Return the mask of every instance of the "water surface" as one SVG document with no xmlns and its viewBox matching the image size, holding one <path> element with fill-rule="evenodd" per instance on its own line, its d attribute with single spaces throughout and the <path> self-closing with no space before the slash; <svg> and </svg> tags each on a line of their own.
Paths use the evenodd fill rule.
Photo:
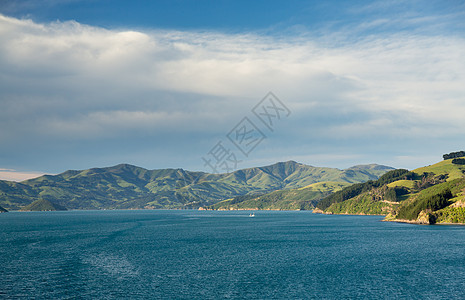
<svg viewBox="0 0 465 300">
<path fill-rule="evenodd" d="M 252 219 L 248 212 L 188 211 L 70 211 L 66 212 L 12 212 L 0 215 L 0 298 L 47 298 L 64 299 L 71 298 L 94 299 L 132 298 L 187 299 L 237 298 L 246 299 L 359 298 L 450 299 L 464 298 L 465 282 L 465 227 L 453 226 L 426 226 L 381 222 L 382 217 L 318 215 L 303 211 L 295 212 L 258 211 Z"/>
</svg>

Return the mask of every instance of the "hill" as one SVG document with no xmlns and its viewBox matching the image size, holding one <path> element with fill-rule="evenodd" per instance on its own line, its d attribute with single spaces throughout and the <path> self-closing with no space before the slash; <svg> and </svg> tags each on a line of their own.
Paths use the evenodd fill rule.
<svg viewBox="0 0 465 300">
<path fill-rule="evenodd" d="M 220 201 L 242 195 L 268 193 L 276 190 L 301 188 L 317 182 L 330 181 L 353 183 L 376 179 L 381 169 L 388 170 L 393 168 L 372 165 L 360 166 L 343 170 L 310 166 L 291 161 L 273 164 L 269 166 L 244 169 L 230 173 L 214 174 L 187 171 L 182 169 L 169 169 L 149 170 L 135 166 L 125 164 L 104 168 L 95 168 L 78 171 L 72 170 L 56 175 L 46 175 L 19 183 L 4 181 L 0 181 L 0 205 L 11 210 L 20 209 L 39 199 L 47 200 L 70 209 L 126 209 L 149 208 L 163 209 L 184 208 L 195 208 L 212 205 Z"/>
<path fill-rule="evenodd" d="M 9 212 L 7 210 L 0 206 L 0 213 L 2 213 Z"/>
<path fill-rule="evenodd" d="M 44 199 L 39 199 L 21 209 L 23 211 L 63 211 L 67 210 L 66 208 L 60 205 L 56 204 Z"/>
<path fill-rule="evenodd" d="M 267 194 L 238 196 L 231 199 L 225 200 L 208 207 L 206 209 L 221 210 L 308 210 L 313 208 L 319 200 L 351 184 L 342 182 L 341 182 L 319 182 L 299 189 L 281 190 L 275 191 Z"/>
<path fill-rule="evenodd" d="M 350 186 L 323 199 L 318 203 L 315 212 L 319 212 L 331 214 L 371 214 L 386 215 L 386 220 L 425 224 L 444 223 L 465 223 L 465 165 L 458 164 L 456 158 L 451 158 L 429 166 L 419 168 L 412 171 L 402 170 L 391 171 L 382 176 L 378 180 Z"/>
</svg>

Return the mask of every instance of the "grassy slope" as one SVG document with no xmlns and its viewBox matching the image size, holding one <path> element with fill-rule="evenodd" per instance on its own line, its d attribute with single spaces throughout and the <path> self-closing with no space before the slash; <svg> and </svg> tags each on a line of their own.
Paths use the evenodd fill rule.
<svg viewBox="0 0 465 300">
<path fill-rule="evenodd" d="M 388 202 L 373 200 L 372 196 L 368 193 L 364 193 L 354 198 L 343 202 L 332 204 L 329 208 L 325 210 L 327 213 L 336 214 L 351 214 L 374 215 L 386 215 L 392 211 L 394 207 L 399 204 Z"/>
<path fill-rule="evenodd" d="M 452 159 L 448 159 L 450 160 L 445 160 L 440 162 L 433 165 L 420 168 L 419 168 L 412 171 L 418 174 L 428 173 L 432 173 L 436 175 L 448 175 L 448 181 L 455 180 L 453 179 L 461 178 L 465 177 L 465 176 L 463 172 L 465 170 L 465 166 L 463 166 L 452 164 Z"/>
<path fill-rule="evenodd" d="M 363 171 L 367 172 L 367 171 L 371 174 L 376 176 L 376 178 L 372 178 L 370 179 L 374 180 L 386 173 L 387 170 L 391 170 L 394 168 L 390 168 L 386 169 L 386 167 L 381 165 L 373 164 L 369 164 L 367 165 L 357 165 L 349 168 L 346 170 L 360 171 L 364 172 Z"/>
<path fill-rule="evenodd" d="M 433 213 L 434 221 L 439 224 L 444 223 L 465 223 L 465 166 L 463 166 L 452 164 L 452 160 L 450 159 L 429 167 L 417 169 L 418 172 L 433 172 L 436 174 L 449 174 L 447 181 L 451 183 L 447 186 L 449 187 L 454 196 L 454 197 L 448 201 L 452 204 Z"/>
<path fill-rule="evenodd" d="M 401 203 L 398 209 L 396 218 L 400 219 L 404 219 L 415 220 L 422 209 L 417 208 L 422 202 L 426 201 L 431 198 L 446 191 L 450 190 L 453 196 L 452 198 L 448 200 L 448 206 L 454 203 L 463 199 L 463 192 L 465 188 L 465 178 L 457 178 L 450 181 L 448 181 L 432 186 L 421 191 L 417 193 L 411 194 L 409 198 Z M 440 211 L 440 209 L 436 211 Z"/>
<path fill-rule="evenodd" d="M 412 206 L 426 198 L 434 195 L 448 189 L 452 192 L 453 196 L 449 201 L 449 205 L 446 207 L 430 213 L 434 223 L 465 223 L 465 216 L 463 212 L 462 203 L 464 203 L 465 189 L 465 166 L 452 164 L 452 159 L 449 159 L 430 166 L 419 168 L 413 171 L 417 173 L 417 174 L 432 173 L 436 176 L 443 175 L 447 175 L 447 182 L 433 186 L 417 193 L 412 193 L 408 199 L 398 208 L 401 209 L 408 205 Z"/>
<path fill-rule="evenodd" d="M 314 183 L 324 181 L 339 181 L 351 183 L 369 180 L 378 177 L 374 173 L 387 167 L 377 166 L 371 169 L 362 167 L 355 170 L 344 170 L 313 167 L 290 161 L 283 163 L 278 163 L 270 166 L 240 170 L 226 174 L 211 174 L 200 172 L 191 172 L 180 169 L 172 169 L 150 170 L 125 164 L 104 168 L 96 168 L 79 171 L 67 171 L 61 174 L 53 176 L 47 175 L 19 183 L 0 181 L 0 204 L 8 209 L 20 209 L 38 199 L 45 199 L 71 209 L 86 209 L 139 208 L 149 207 L 154 208 L 195 208 L 201 206 L 210 205 L 222 200 L 250 193 L 265 193 L 281 189 L 299 188 Z"/>
<path fill-rule="evenodd" d="M 265 195 L 245 197 L 238 197 L 219 202 L 209 207 L 211 209 L 223 209 L 227 210 L 232 209 L 247 209 L 252 210 L 256 209 L 267 210 L 295 210 L 302 209 L 306 210 L 311 209 L 316 202 L 326 196 L 341 189 L 351 184 L 343 182 L 321 182 L 319 183 L 315 183 L 302 188 L 286 190 L 275 191 Z"/>
<path fill-rule="evenodd" d="M 18 207 L 23 207 L 31 203 L 33 198 L 37 194 L 34 189 L 29 186 L 25 184 L 14 182 L 4 181 L 0 180 L 0 204 L 1 206 L 10 210 L 20 208 Z"/>
<path fill-rule="evenodd" d="M 411 180 L 398 180 L 396 181 L 391 183 L 386 186 L 393 188 L 396 187 L 404 187 L 409 189 L 413 189 L 415 184 L 415 181 Z"/>
<path fill-rule="evenodd" d="M 375 214 L 388 215 L 387 219 L 392 220 L 402 220 L 399 217 L 408 215 L 410 220 L 415 221 L 421 217 L 427 217 L 438 223 L 465 223 L 465 166 L 455 165 L 449 159 L 433 165 L 416 169 L 412 171 L 417 175 L 415 179 L 409 180 L 398 180 L 388 184 L 384 187 L 370 190 L 343 202 L 333 204 L 324 210 L 327 213 L 370 214 Z M 434 196 L 449 189 L 454 196 L 449 200 L 447 207 L 434 211 L 425 211 L 420 214 L 418 210 L 422 203 Z M 401 203 L 389 202 L 384 199 L 381 190 L 396 187 L 403 187 L 409 190 L 409 194 L 400 197 Z M 447 177 L 444 182 L 433 183 L 433 186 L 422 189 L 417 187 L 422 184 L 422 174 L 429 173 L 429 178 L 437 178 L 444 174 Z"/>
<path fill-rule="evenodd" d="M 66 210 L 66 208 L 62 206 L 43 199 L 39 199 L 41 200 L 37 200 L 23 208 L 22 210 L 25 211 L 61 211 Z"/>
</svg>

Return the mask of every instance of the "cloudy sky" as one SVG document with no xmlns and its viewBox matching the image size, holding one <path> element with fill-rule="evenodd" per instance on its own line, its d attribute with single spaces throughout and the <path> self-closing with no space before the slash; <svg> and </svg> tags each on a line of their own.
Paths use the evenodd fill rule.
<svg viewBox="0 0 465 300">
<path fill-rule="evenodd" d="M 55 174 L 70 169 L 82 169 L 128 163 L 151 169 L 178 168 L 211 172 L 211 166 L 204 161 L 225 163 L 225 159 L 237 169 L 291 160 L 311 165 L 344 168 L 357 164 L 376 163 L 411 169 L 440 161 L 443 153 L 465 149 L 465 1 L 411 1 L 393 0 L 371 1 L 184 0 L 144 1 L 68 0 L 0 0 L 0 179 L 20 180 L 41 173 Z M 280 100 L 272 102 L 264 97 L 271 91 Z M 247 151 L 240 151 L 242 146 L 249 147 Z"/>
</svg>

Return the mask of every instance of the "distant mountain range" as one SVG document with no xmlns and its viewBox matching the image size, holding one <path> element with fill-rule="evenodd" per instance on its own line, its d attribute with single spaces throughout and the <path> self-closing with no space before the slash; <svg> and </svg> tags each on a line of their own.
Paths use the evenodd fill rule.
<svg viewBox="0 0 465 300">
<path fill-rule="evenodd" d="M 0 212 L 11 210 L 42 211 L 77 209 L 182 209 L 195 208 L 221 210 L 245 210 L 266 209 L 281 210 L 312 209 L 316 212 L 330 214 L 386 215 L 386 220 L 424 224 L 465 224 L 465 151 L 444 155 L 445 160 L 433 165 L 409 171 L 375 164 L 355 166 L 344 170 L 306 165 L 291 161 L 278 163 L 268 166 L 245 169 L 223 174 L 213 174 L 175 169 L 150 170 L 126 164 L 103 168 L 96 168 L 78 171 L 69 171 L 56 175 L 46 175 L 21 182 L 0 181 Z"/>
<path fill-rule="evenodd" d="M 374 164 L 356 166 L 343 170 L 333 168 L 315 167 L 302 164 L 292 161 L 287 161 L 263 167 L 250 168 L 223 174 L 213 174 L 187 171 L 182 169 L 171 169 L 149 170 L 136 166 L 125 164 L 104 168 L 95 168 L 78 171 L 71 170 L 57 175 L 46 175 L 21 182 L 0 181 L 0 205 L 9 210 L 23 209 L 37 200 L 47 200 L 39 202 L 39 207 L 51 205 L 56 208 L 65 209 L 140 209 L 144 208 L 163 209 L 178 209 L 206 207 L 237 196 L 264 194 L 279 190 L 295 190 L 323 182 L 334 182 L 327 185 L 328 191 L 321 187 L 315 188 L 323 194 L 331 193 L 347 184 L 376 180 L 382 175 L 393 168 Z M 301 197 L 299 201 L 311 202 L 316 197 L 305 199 Z"/>
</svg>

